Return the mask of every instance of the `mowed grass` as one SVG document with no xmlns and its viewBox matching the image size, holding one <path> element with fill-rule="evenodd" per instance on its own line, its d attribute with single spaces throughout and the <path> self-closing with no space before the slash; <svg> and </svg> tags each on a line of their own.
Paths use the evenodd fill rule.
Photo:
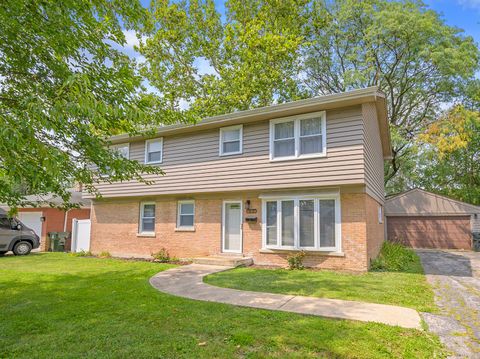
<svg viewBox="0 0 480 359">
<path fill-rule="evenodd" d="M 73 257 L 66 254 L 53 253 L 49 254 L 34 254 L 24 257 L 8 256 L 0 259 L 0 357 L 11 358 L 225 358 L 245 357 L 300 358 L 326 357 L 331 358 L 427 358 L 444 355 L 438 339 L 427 332 L 397 328 L 379 324 L 327 319 L 280 312 L 243 308 L 220 304 L 188 300 L 161 293 L 151 287 L 148 281 L 153 274 L 172 267 L 164 264 L 107 259 Z M 246 273 L 246 268 L 229 274 Z"/>
<path fill-rule="evenodd" d="M 427 282 L 418 256 L 411 250 L 386 242 L 376 265 L 382 272 L 371 272 L 360 274 L 350 274 L 324 270 L 320 271 L 275 269 L 241 268 L 214 274 L 206 277 L 205 281 L 210 284 L 218 286 L 254 291 L 331 298 L 336 299 L 355 300 L 374 303 L 397 305 L 411 308 L 424 312 L 436 312 L 433 290 Z M 393 267 L 395 271 L 388 272 Z"/>
</svg>

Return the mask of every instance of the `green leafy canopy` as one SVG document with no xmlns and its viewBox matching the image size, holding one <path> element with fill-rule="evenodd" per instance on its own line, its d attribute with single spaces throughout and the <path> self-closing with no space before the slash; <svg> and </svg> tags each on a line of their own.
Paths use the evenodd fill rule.
<svg viewBox="0 0 480 359">
<path fill-rule="evenodd" d="M 225 13 L 220 13 L 212 0 L 171 1 L 153 0 L 147 10 L 137 0 L 5 0 L 0 3 L 0 201 L 16 207 L 25 195 L 53 192 L 68 200 L 68 188 L 74 183 L 83 183 L 86 190 L 96 194 L 95 180 L 103 173 L 106 181 L 136 180 L 146 182 L 145 175 L 163 173 L 160 168 L 125 159 L 109 149 L 108 136 L 121 133 L 133 135 L 143 131 L 153 135 L 155 126 L 183 121 L 192 122 L 199 118 L 309 97 L 376 85 L 386 93 L 389 106 L 388 117 L 393 135 L 394 159 L 386 168 L 386 179 L 389 191 L 400 190 L 418 180 L 411 173 L 417 168 L 415 140 L 429 124 L 440 116 L 443 104 L 463 101 L 468 106 L 476 105 L 479 85 L 473 78 L 479 64 L 479 50 L 472 38 L 464 35 L 461 30 L 447 25 L 439 15 L 419 1 L 355 0 L 291 0 L 275 1 L 253 0 L 230 0 L 225 2 Z M 145 63 L 136 63 L 122 52 L 126 29 L 134 30 L 141 41 L 137 49 L 145 58 Z M 157 91 L 147 94 L 142 86 L 146 81 Z"/>
<path fill-rule="evenodd" d="M 0 201 L 12 206 L 18 205 L 25 194 L 42 194 L 53 192 L 68 201 L 70 188 L 73 183 L 83 183 L 88 191 L 95 193 L 94 182 L 99 173 L 108 174 L 108 180 L 142 179 L 142 173 L 161 173 L 160 169 L 125 160 L 116 153 L 108 150 L 107 137 L 117 133 L 136 133 L 141 129 L 150 128 L 159 114 L 150 112 L 156 107 L 162 108 L 158 98 L 141 92 L 142 77 L 138 75 L 131 59 L 118 49 L 126 43 L 123 29 L 141 29 L 146 18 L 146 10 L 136 1 L 86 0 L 5 0 L 0 3 Z"/>
</svg>

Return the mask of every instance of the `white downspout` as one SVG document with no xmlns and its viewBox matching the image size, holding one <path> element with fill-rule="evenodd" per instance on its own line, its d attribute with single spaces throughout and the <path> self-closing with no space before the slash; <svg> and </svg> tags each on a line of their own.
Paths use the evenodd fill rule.
<svg viewBox="0 0 480 359">
<path fill-rule="evenodd" d="M 67 226 L 68 213 L 70 210 L 70 209 L 66 211 L 65 212 L 64 221 L 64 225 L 63 232 L 66 232 Z"/>
</svg>

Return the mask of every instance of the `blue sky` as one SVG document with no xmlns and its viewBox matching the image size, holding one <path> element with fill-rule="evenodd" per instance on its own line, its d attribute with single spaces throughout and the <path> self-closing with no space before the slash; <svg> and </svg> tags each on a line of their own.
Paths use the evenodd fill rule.
<svg viewBox="0 0 480 359">
<path fill-rule="evenodd" d="M 424 0 L 425 3 L 431 8 L 442 14 L 448 25 L 455 26 L 463 29 L 467 35 L 473 36 L 477 43 L 480 43 L 480 0 Z"/>
</svg>

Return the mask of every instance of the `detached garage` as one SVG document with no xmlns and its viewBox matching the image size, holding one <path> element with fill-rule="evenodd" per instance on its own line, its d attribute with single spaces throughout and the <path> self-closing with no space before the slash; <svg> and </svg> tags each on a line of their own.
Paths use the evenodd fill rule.
<svg viewBox="0 0 480 359">
<path fill-rule="evenodd" d="M 480 230 L 480 207 L 475 206 L 419 189 L 414 189 L 389 198 L 385 204 L 385 213 L 387 220 L 387 239 L 397 241 L 414 248 L 461 249 L 472 250 L 472 232 Z"/>
</svg>

